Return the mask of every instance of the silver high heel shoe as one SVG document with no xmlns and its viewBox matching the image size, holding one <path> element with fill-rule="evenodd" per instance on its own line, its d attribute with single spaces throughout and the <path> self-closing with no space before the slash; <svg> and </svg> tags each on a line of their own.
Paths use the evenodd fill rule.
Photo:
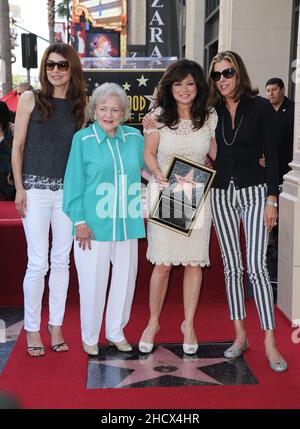
<svg viewBox="0 0 300 429">
<path fill-rule="evenodd" d="M 198 347 L 198 343 L 192 344 L 183 343 L 183 350 L 185 354 L 191 355 L 196 354 L 197 351 L 199 346 Z M 181 331 L 184 336 L 185 330 L 185 321 L 183 321 L 181 325 Z"/>
<path fill-rule="evenodd" d="M 140 352 L 143 353 L 147 354 L 152 352 L 154 345 L 154 343 L 148 343 L 141 340 L 140 339 L 138 347 Z M 156 331 L 155 336 L 159 330 L 159 326 L 158 325 Z M 143 336 L 145 330 L 142 335 L 143 338 Z"/>
<path fill-rule="evenodd" d="M 240 357 L 243 353 L 245 351 L 249 348 L 249 344 L 247 339 L 246 341 L 242 347 L 240 349 L 233 345 L 227 349 L 224 353 L 224 357 L 230 359 L 234 359 Z"/>
<path fill-rule="evenodd" d="M 269 360 L 269 365 L 272 370 L 276 372 L 283 372 L 287 370 L 288 368 L 287 362 L 284 360 L 277 362 L 270 362 Z"/>
</svg>

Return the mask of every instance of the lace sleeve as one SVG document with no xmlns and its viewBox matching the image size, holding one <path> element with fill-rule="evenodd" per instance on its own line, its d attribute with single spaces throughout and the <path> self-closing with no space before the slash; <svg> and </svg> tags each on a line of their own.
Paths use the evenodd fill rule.
<svg viewBox="0 0 300 429">
<path fill-rule="evenodd" d="M 217 124 L 218 120 L 218 116 L 216 110 L 214 109 L 212 109 L 208 119 L 207 122 L 208 127 L 209 129 L 209 133 L 210 137 L 215 137 L 215 131 Z"/>
<path fill-rule="evenodd" d="M 157 121 L 157 118 L 161 112 L 161 108 L 158 107 L 153 111 L 149 113 L 150 118 L 154 121 L 156 122 Z M 157 134 L 159 131 L 159 130 L 156 123 L 156 126 L 153 128 L 143 128 L 144 134 L 151 134 L 156 132 Z"/>
</svg>

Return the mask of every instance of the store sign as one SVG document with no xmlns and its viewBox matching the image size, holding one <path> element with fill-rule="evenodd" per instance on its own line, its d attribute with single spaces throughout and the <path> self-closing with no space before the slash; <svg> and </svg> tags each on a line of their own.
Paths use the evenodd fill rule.
<svg viewBox="0 0 300 429">
<path fill-rule="evenodd" d="M 146 35 L 147 55 L 150 57 L 169 57 L 174 56 L 179 57 L 178 29 L 177 18 L 177 2 L 173 0 L 146 0 Z"/>
</svg>

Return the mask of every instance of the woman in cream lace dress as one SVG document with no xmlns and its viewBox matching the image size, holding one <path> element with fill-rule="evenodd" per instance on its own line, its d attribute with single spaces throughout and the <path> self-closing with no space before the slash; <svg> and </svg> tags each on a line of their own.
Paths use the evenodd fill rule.
<svg viewBox="0 0 300 429">
<path fill-rule="evenodd" d="M 160 83 L 157 96 L 157 107 L 144 124 L 145 128 L 145 161 L 152 175 L 148 185 L 148 202 L 150 210 L 156 199 L 157 191 L 167 183 L 165 176 L 172 160 L 175 155 L 200 163 L 204 164 L 209 152 L 212 156 L 215 149 L 214 132 L 217 122 L 217 115 L 215 111 L 207 107 L 207 85 L 202 68 L 196 62 L 184 59 L 173 63 L 166 71 Z M 150 319 L 139 343 L 139 350 L 144 353 L 152 352 L 154 338 L 159 329 L 159 318 L 168 286 L 170 272 L 173 265 L 183 265 L 185 268 L 183 284 L 184 318 L 181 329 L 184 336 L 183 345 L 184 352 L 188 354 L 196 353 L 198 345 L 193 322 L 198 303 L 202 279 L 202 267 L 209 265 L 209 244 L 211 224 L 211 214 L 209 198 L 207 198 L 200 212 L 190 236 L 188 237 L 151 222 L 148 223 L 148 242 L 147 259 L 155 265 L 153 271 L 150 284 Z"/>
</svg>

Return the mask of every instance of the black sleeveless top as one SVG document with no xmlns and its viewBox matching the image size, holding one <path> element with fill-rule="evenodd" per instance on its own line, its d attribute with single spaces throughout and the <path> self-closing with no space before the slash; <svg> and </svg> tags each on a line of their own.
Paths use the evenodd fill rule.
<svg viewBox="0 0 300 429">
<path fill-rule="evenodd" d="M 31 114 L 25 143 L 23 163 L 23 183 L 25 189 L 35 188 L 42 189 L 49 189 L 53 190 L 62 189 L 63 185 L 63 179 L 70 150 L 73 136 L 76 130 L 76 122 L 75 118 L 70 111 L 70 103 L 65 99 L 53 98 L 52 101 L 54 109 L 53 113 L 44 123 L 36 106 L 36 104 Z"/>
</svg>

